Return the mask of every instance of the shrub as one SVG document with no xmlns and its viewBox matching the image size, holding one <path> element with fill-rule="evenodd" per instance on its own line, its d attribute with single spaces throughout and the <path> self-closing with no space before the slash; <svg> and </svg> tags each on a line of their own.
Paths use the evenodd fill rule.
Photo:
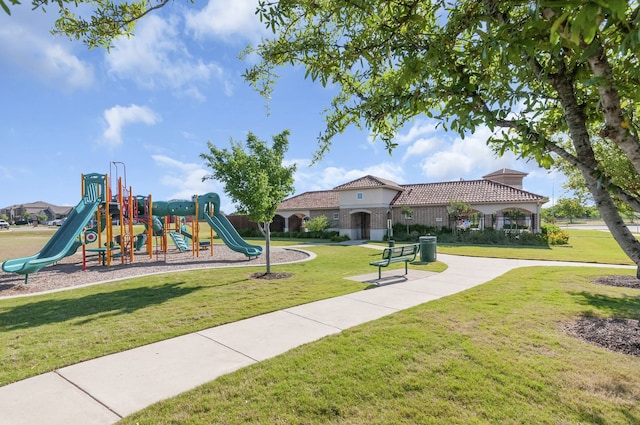
<svg viewBox="0 0 640 425">
<path fill-rule="evenodd" d="M 255 228 L 241 228 L 243 229 L 238 229 L 237 231 L 240 236 L 244 238 L 255 238 L 262 237 L 263 235 L 261 231 L 259 229 Z"/>
<path fill-rule="evenodd" d="M 307 221 L 306 224 L 306 228 L 311 232 L 316 234 L 316 237 L 320 237 L 320 234 L 324 232 L 329 226 L 328 218 L 324 215 L 321 215 Z"/>
<path fill-rule="evenodd" d="M 546 240 L 549 245 L 563 245 L 568 244 L 569 240 L 569 235 L 566 231 L 561 230 L 559 226 L 551 224 L 542 224 L 542 237 Z"/>
<path fill-rule="evenodd" d="M 563 245 L 568 244 L 569 239 L 569 235 L 567 232 L 563 231 L 558 231 L 560 232 L 555 232 L 547 234 L 547 239 L 546 237 L 547 242 L 551 245 Z"/>
</svg>

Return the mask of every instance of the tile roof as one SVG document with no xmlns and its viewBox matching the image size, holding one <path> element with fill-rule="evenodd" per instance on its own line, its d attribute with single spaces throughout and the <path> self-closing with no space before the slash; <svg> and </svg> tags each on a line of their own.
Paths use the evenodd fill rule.
<svg viewBox="0 0 640 425">
<path fill-rule="evenodd" d="M 458 201 L 470 204 L 482 204 L 528 202 L 547 202 L 548 198 L 485 178 L 494 177 L 506 174 L 526 176 L 528 174 L 506 168 L 490 174 L 479 180 L 463 180 L 446 182 L 400 185 L 391 181 L 369 175 L 363 177 L 336 187 L 332 190 L 306 192 L 284 200 L 277 209 L 281 210 L 339 209 L 338 191 L 380 187 L 399 191 L 391 204 L 396 206 L 447 205 L 452 201 Z"/>
<path fill-rule="evenodd" d="M 333 189 L 337 191 L 346 190 L 369 188 L 380 187 L 385 187 L 395 189 L 400 191 L 403 190 L 401 186 L 396 183 L 392 181 L 369 175 L 363 177 L 341 185 L 337 186 Z"/>
<path fill-rule="evenodd" d="M 339 208 L 338 192 L 329 190 L 327 191 L 317 191 L 305 192 L 282 201 L 277 210 L 323 209 L 335 209 Z"/>
<path fill-rule="evenodd" d="M 464 180 L 448 182 L 420 184 L 402 185 L 404 191 L 398 194 L 392 203 L 394 205 L 443 205 L 448 204 L 453 200 L 473 204 L 527 202 L 546 202 L 546 197 L 529 192 L 506 185 L 483 179 L 484 180 Z"/>
<path fill-rule="evenodd" d="M 481 177 L 484 179 L 488 179 L 486 178 L 501 176 L 503 175 L 520 176 L 524 177 L 528 175 L 528 173 L 521 172 L 516 170 L 505 168 L 501 169 Z"/>
</svg>

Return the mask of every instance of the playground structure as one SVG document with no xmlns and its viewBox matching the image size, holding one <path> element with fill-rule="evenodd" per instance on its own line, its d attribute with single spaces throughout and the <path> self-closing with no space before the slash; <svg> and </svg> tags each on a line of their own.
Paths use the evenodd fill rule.
<svg viewBox="0 0 640 425">
<path fill-rule="evenodd" d="M 119 258 L 122 264 L 133 263 L 135 252 L 145 248 L 150 258 L 163 251 L 166 257 L 169 237 L 180 252 L 190 251 L 198 257 L 201 249 L 208 249 L 213 256 L 213 231 L 232 250 L 242 253 L 250 259 L 262 255 L 262 246 L 248 244 L 220 211 L 220 197 L 214 192 L 194 196 L 189 200 L 153 201 L 151 196 L 133 196 L 131 187 L 126 188 L 126 170 L 123 177 L 116 177 L 115 196 L 109 183 L 109 175 L 93 173 L 82 176 L 82 199 L 73 209 L 65 221 L 42 249 L 34 255 L 5 261 L 1 270 L 24 275 L 27 284 L 29 274 L 36 273 L 44 267 L 76 253 L 82 247 L 84 270 L 88 254 L 96 253 L 104 266 L 108 267 L 114 259 Z M 200 241 L 199 234 L 201 220 L 209 225 L 209 241 Z M 145 225 L 145 231 L 134 235 L 134 226 L 137 222 Z M 111 170 L 118 174 L 120 163 L 111 162 Z M 114 236 L 114 227 L 120 231 Z M 192 240 L 190 247 L 185 238 Z"/>
</svg>

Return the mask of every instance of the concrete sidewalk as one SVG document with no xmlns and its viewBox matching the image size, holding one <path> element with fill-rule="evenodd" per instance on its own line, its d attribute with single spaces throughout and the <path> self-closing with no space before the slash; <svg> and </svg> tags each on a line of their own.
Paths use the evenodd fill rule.
<svg viewBox="0 0 640 425">
<path fill-rule="evenodd" d="M 493 279 L 514 268 L 539 265 L 622 267 L 591 264 L 462 257 L 438 254 L 438 260 L 448 264 L 448 269 L 440 274 L 409 269 L 408 276 L 401 276 L 403 269 L 386 271 L 381 281 L 377 281 L 377 272 L 351 278 L 363 282 L 377 282 L 378 286 L 351 294 L 298 306 L 167 340 L 63 368 L 59 370 L 0 387 L 0 422 L 7 425 L 28 424 L 94 425 L 111 424 L 128 415 L 161 400 L 169 398 L 238 369 L 285 352 L 295 347 L 410 307 L 465 290 Z"/>
</svg>

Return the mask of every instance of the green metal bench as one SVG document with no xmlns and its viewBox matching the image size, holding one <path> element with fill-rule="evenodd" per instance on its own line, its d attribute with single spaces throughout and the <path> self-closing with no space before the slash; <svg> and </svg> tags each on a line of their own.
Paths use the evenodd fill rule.
<svg viewBox="0 0 640 425">
<path fill-rule="evenodd" d="M 408 263 L 414 261 L 419 250 L 419 244 L 412 244 L 386 248 L 384 249 L 381 260 L 370 262 L 370 265 L 378 267 L 379 275 L 379 279 L 381 279 L 381 268 L 386 267 L 393 263 L 405 262 L 405 276 L 408 272 Z"/>
</svg>

